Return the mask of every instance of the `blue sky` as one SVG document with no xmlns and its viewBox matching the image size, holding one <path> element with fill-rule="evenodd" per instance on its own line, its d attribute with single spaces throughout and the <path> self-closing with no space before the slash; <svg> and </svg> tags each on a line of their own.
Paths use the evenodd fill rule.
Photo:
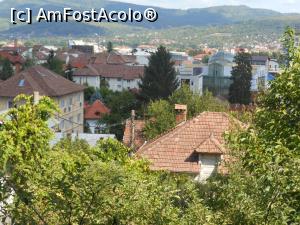
<svg viewBox="0 0 300 225">
<path fill-rule="evenodd" d="M 148 5 L 159 6 L 169 8 L 178 8 L 182 9 L 193 8 L 200 8 L 212 6 L 223 5 L 245 5 L 256 8 L 263 8 L 270 9 L 282 12 L 295 12 L 300 13 L 300 0 L 153 0 L 115 0 L 117 1 L 128 2 L 137 4 Z"/>
</svg>

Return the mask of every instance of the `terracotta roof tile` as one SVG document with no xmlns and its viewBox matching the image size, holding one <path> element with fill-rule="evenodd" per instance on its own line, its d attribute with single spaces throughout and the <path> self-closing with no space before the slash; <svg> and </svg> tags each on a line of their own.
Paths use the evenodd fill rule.
<svg viewBox="0 0 300 225">
<path fill-rule="evenodd" d="M 100 53 L 95 55 L 91 61 L 92 64 L 106 64 L 119 65 L 123 65 L 127 63 L 136 63 L 136 58 L 135 56 L 127 55 L 122 55 L 117 52 L 114 51 L 109 53 L 107 52 Z"/>
<path fill-rule="evenodd" d="M 199 173 L 200 169 L 198 161 L 198 153 L 219 154 L 226 154 L 226 150 L 222 145 L 224 144 L 223 133 L 233 127 L 234 124 L 239 125 L 239 122 L 231 118 L 228 114 L 220 112 L 205 112 L 186 122 L 179 125 L 167 133 L 144 145 L 137 151 L 137 155 L 147 159 L 151 162 L 151 169 L 156 170 L 168 170 L 174 172 L 178 172 Z"/>
<path fill-rule="evenodd" d="M 96 100 L 92 105 L 89 105 L 85 103 L 84 110 L 84 119 L 93 120 L 97 120 L 102 118 L 104 116 L 102 115 L 108 114 L 110 113 L 110 109 L 105 106 L 100 100 Z"/>
<path fill-rule="evenodd" d="M 126 80 L 130 80 L 137 79 L 143 76 L 144 74 L 144 67 L 142 66 L 116 65 L 104 64 L 101 65 L 99 63 L 98 65 L 94 64 L 90 64 L 85 67 L 86 68 L 76 70 L 73 74 L 73 76 L 100 76 L 106 78 L 121 78 Z"/>
<path fill-rule="evenodd" d="M 24 58 L 20 55 L 17 53 L 18 54 L 14 54 L 8 51 L 0 51 L 0 57 L 8 59 L 12 64 L 20 63 L 21 64 L 25 62 Z"/>
<path fill-rule="evenodd" d="M 86 88 L 84 86 L 76 84 L 73 82 L 68 80 L 61 76 L 39 65 L 38 66 L 34 66 L 15 75 L 0 84 L 0 96 L 10 97 L 14 97 L 20 94 L 32 95 L 34 91 L 38 91 L 41 95 L 53 97 L 57 96 L 61 96 L 82 91 Z"/>
</svg>

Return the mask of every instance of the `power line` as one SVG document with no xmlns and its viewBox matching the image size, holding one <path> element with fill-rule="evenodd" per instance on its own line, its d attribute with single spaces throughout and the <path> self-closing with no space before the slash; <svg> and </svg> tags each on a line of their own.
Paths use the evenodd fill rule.
<svg viewBox="0 0 300 225">
<path fill-rule="evenodd" d="M 85 124 L 83 124 L 67 119 L 60 116 L 55 116 L 57 117 L 58 117 L 58 118 L 71 123 L 74 124 L 78 125 L 79 126 L 85 126 Z M 126 121 L 122 121 L 121 123 L 117 123 L 109 125 L 106 125 L 105 128 L 116 127 L 114 126 L 120 125 L 124 125 Z M 90 126 L 88 127 L 98 128 L 101 126 L 97 126 L 97 125 L 95 126 Z"/>
</svg>

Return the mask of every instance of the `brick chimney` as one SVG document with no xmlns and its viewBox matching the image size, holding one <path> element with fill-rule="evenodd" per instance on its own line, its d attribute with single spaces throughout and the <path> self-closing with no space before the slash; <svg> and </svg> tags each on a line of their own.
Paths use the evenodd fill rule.
<svg viewBox="0 0 300 225">
<path fill-rule="evenodd" d="M 178 124 L 186 121 L 187 119 L 187 105 L 185 105 L 175 104 L 176 116 L 176 124 Z"/>
</svg>

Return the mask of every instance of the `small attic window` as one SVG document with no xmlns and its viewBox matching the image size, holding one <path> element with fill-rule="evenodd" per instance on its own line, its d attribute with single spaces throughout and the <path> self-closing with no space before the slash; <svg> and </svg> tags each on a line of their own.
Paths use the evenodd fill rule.
<svg viewBox="0 0 300 225">
<path fill-rule="evenodd" d="M 19 87 L 23 87 L 25 82 L 25 80 L 23 79 L 21 80 L 20 80 L 18 85 Z"/>
</svg>

